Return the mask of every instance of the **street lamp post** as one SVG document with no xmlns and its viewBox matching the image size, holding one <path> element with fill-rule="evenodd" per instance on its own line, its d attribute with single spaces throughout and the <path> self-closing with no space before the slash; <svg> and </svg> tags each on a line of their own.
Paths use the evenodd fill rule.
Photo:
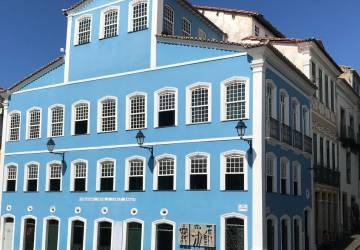
<svg viewBox="0 0 360 250">
<path fill-rule="evenodd" d="M 50 137 L 47 143 L 47 146 L 48 152 L 54 154 L 61 155 L 62 159 L 62 163 L 64 166 L 65 158 L 65 152 L 53 152 L 54 149 L 56 145 L 54 140 L 51 138 Z"/>
<path fill-rule="evenodd" d="M 153 146 L 146 146 L 142 145 L 144 144 L 145 137 L 141 130 L 139 130 L 135 137 L 137 141 L 137 143 L 139 146 L 140 147 L 146 149 L 150 152 L 151 156 L 152 159 L 154 157 L 153 152 Z"/>
<path fill-rule="evenodd" d="M 249 151 L 252 152 L 252 139 L 250 139 L 244 138 L 245 132 L 247 127 L 243 120 L 239 120 L 235 128 L 237 131 L 237 133 L 241 140 L 242 140 L 248 143 L 250 147 Z"/>
</svg>

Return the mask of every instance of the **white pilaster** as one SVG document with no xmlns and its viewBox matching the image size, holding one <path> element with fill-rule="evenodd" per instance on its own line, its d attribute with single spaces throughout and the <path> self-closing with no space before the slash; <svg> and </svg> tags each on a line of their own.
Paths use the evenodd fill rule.
<svg viewBox="0 0 360 250">
<path fill-rule="evenodd" d="M 65 57 L 64 74 L 64 83 L 67 83 L 69 80 L 69 70 L 70 56 L 70 52 L 72 33 L 72 22 L 73 18 L 72 16 L 68 16 L 67 19 L 67 26 L 66 45 Z"/>
<path fill-rule="evenodd" d="M 157 40 L 156 35 L 160 33 L 162 29 L 163 1 L 164 0 L 153 0 L 152 3 L 152 14 L 151 23 L 152 21 L 151 30 L 151 41 L 150 62 L 150 68 L 155 68 L 157 64 Z"/>
</svg>

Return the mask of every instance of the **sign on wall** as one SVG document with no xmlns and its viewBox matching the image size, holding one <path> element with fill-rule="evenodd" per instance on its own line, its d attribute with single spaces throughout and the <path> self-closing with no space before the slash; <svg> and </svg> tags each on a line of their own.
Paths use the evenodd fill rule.
<svg viewBox="0 0 360 250">
<path fill-rule="evenodd" d="M 215 225 L 193 224 L 181 224 L 179 228 L 180 233 L 179 236 L 179 241 L 180 245 L 185 246 L 206 247 L 215 247 Z"/>
</svg>

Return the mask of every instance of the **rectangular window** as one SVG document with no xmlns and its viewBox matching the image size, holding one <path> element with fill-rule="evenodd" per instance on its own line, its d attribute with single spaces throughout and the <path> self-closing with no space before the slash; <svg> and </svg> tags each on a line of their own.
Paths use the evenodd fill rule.
<svg viewBox="0 0 360 250">
<path fill-rule="evenodd" d="M 147 9 L 148 7 L 146 2 L 142 2 L 133 6 L 133 30 L 131 30 L 135 32 L 138 31 L 143 30 L 147 28 Z"/>
<path fill-rule="evenodd" d="M 294 196 L 298 196 L 300 194 L 299 185 L 299 168 L 298 166 L 294 166 L 293 171 L 293 190 Z"/>
<path fill-rule="evenodd" d="M 166 5 L 164 6 L 163 19 L 163 34 L 170 35 L 174 35 L 174 12 L 172 8 L 170 6 Z"/>
<path fill-rule="evenodd" d="M 46 233 L 46 245 L 45 250 L 53 250 L 58 249 L 58 243 L 59 221 L 55 220 L 47 220 Z"/>
<path fill-rule="evenodd" d="M 185 18 L 183 18 L 182 21 L 182 35 L 186 37 L 190 37 L 191 35 L 191 22 Z"/>
<path fill-rule="evenodd" d="M 74 134 L 77 135 L 87 134 L 88 132 L 88 115 L 89 111 L 88 108 L 88 104 L 84 103 L 83 103 L 75 106 L 75 122 L 74 126 L 75 126 L 74 130 Z"/>
<path fill-rule="evenodd" d="M 91 18 L 87 17 L 85 18 L 84 18 L 79 21 L 78 32 L 78 45 L 85 44 L 90 42 L 91 26 Z"/>
<path fill-rule="evenodd" d="M 270 193 L 274 192 L 275 190 L 273 189 L 274 185 L 274 166 L 273 162 L 274 162 L 273 158 L 267 157 L 266 160 L 266 191 Z"/>
<path fill-rule="evenodd" d="M 329 86 L 328 77 L 329 76 L 325 75 L 325 103 L 327 108 L 331 107 L 329 105 Z"/>
<path fill-rule="evenodd" d="M 82 191 L 86 191 L 86 184 L 87 170 L 86 163 L 80 162 L 82 163 L 77 163 L 73 166 L 75 167 L 74 172 L 74 189 L 73 191 L 81 192 Z"/>
<path fill-rule="evenodd" d="M 16 190 L 16 183 L 17 171 L 17 167 L 15 166 L 9 166 L 7 169 L 7 180 L 6 191 L 9 192 L 15 192 Z"/>
<path fill-rule="evenodd" d="M 9 139 L 11 141 L 15 141 L 20 139 L 20 115 L 19 113 L 15 113 L 10 115 L 10 122 Z"/>
<path fill-rule="evenodd" d="M 26 191 L 29 192 L 36 192 L 38 188 L 38 166 L 36 165 L 30 165 L 28 166 L 27 167 L 27 182 Z"/>
<path fill-rule="evenodd" d="M 111 246 L 112 228 L 112 224 L 109 222 L 103 221 L 105 222 L 99 222 L 98 225 L 97 245 L 97 250 L 111 250 Z"/>
<path fill-rule="evenodd" d="M 47 191 L 61 191 L 61 186 L 62 170 L 62 166 L 60 165 L 55 165 L 55 164 L 50 166 L 49 185 L 49 190 Z"/>
<path fill-rule="evenodd" d="M 281 161 L 281 194 L 287 194 L 287 162 L 285 161 Z"/>
<path fill-rule="evenodd" d="M 242 156 L 237 155 L 226 156 L 225 177 L 225 190 L 244 190 L 244 160 Z"/>
<path fill-rule="evenodd" d="M 112 99 L 107 99 L 101 102 L 102 109 L 101 128 L 101 132 L 108 132 L 115 131 L 116 129 L 116 100 Z"/>
<path fill-rule="evenodd" d="M 36 222 L 34 219 L 30 218 L 24 220 L 24 224 L 23 239 L 23 250 L 34 250 L 35 240 L 35 230 Z"/>
<path fill-rule="evenodd" d="M 131 191 L 142 191 L 144 188 L 144 165 L 143 160 L 131 160 L 129 164 L 130 164 L 129 175 L 129 185 L 128 190 Z"/>
<path fill-rule="evenodd" d="M 29 112 L 29 133 L 28 137 L 29 139 L 33 139 L 40 138 L 40 131 L 41 115 L 40 110 L 33 110 Z"/>
<path fill-rule="evenodd" d="M 318 85 L 319 89 L 319 99 L 322 104 L 323 102 L 323 82 L 322 71 L 321 69 L 317 70 L 319 71 L 319 87 Z"/>
<path fill-rule="evenodd" d="M 209 120 L 209 92 L 208 88 L 203 87 L 199 87 L 194 89 L 191 91 L 191 123 L 197 123 L 208 122 Z"/>
<path fill-rule="evenodd" d="M 174 188 L 174 180 L 175 168 L 174 159 L 170 158 L 166 158 L 159 160 L 158 171 L 158 190 L 173 190 Z"/>
<path fill-rule="evenodd" d="M 126 242 L 126 250 L 141 250 L 142 242 L 142 224 L 135 222 L 129 222 L 127 225 L 127 230 L 126 235 L 127 233 Z"/>
<path fill-rule="evenodd" d="M 226 118 L 227 120 L 231 120 L 236 119 L 236 120 L 245 118 L 246 114 L 246 110 L 245 89 L 245 82 L 233 82 L 226 85 L 226 98 L 225 102 L 226 108 Z"/>
<path fill-rule="evenodd" d="M 146 109 L 145 104 L 146 106 L 145 96 L 141 95 L 137 95 L 130 98 L 130 129 L 141 129 L 146 127 Z"/>
<path fill-rule="evenodd" d="M 85 226 L 84 222 L 77 220 L 75 221 L 73 221 L 71 225 L 71 243 L 70 250 L 84 250 L 83 246 L 84 244 L 84 236 Z"/>
<path fill-rule="evenodd" d="M 324 167 L 324 146 L 323 139 L 324 138 L 320 137 L 320 163 L 321 167 Z"/>
<path fill-rule="evenodd" d="M 118 26 L 117 21 L 118 23 L 118 11 L 116 10 L 111 10 L 107 12 L 106 11 L 104 18 L 104 38 L 108 38 L 113 37 L 117 35 Z"/>
<path fill-rule="evenodd" d="M 175 125 L 175 94 L 170 92 L 166 92 L 159 95 L 159 105 L 158 122 L 158 126 L 160 127 L 173 126 Z"/>
<path fill-rule="evenodd" d="M 208 172 L 207 167 L 208 161 L 207 157 L 203 156 L 199 156 L 191 158 L 190 175 L 190 190 L 205 190 L 209 187 L 207 187 L 208 183 L 207 184 Z"/>
<path fill-rule="evenodd" d="M 101 163 L 100 183 L 100 191 L 114 191 L 114 173 L 115 169 L 114 167 L 114 163 L 110 161 L 106 162 Z"/>
<path fill-rule="evenodd" d="M 61 107 L 55 107 L 51 109 L 51 137 L 56 136 L 61 136 L 63 135 L 64 117 L 64 109 Z"/>
</svg>

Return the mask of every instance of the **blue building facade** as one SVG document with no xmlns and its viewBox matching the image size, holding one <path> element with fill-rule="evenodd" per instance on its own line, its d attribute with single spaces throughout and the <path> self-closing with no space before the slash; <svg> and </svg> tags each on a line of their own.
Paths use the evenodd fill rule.
<svg viewBox="0 0 360 250">
<path fill-rule="evenodd" d="M 307 135 L 311 134 L 310 98 L 313 88 L 310 82 L 272 46 L 266 43 L 255 45 L 228 43 L 220 30 L 185 1 L 136 0 L 126 1 L 93 0 L 81 2 L 66 11 L 68 22 L 66 55 L 56 60 L 12 88 L 5 105 L 3 189 L 1 205 L 3 239 L 1 249 L 121 249 L 125 250 L 198 248 L 231 249 L 299 249 L 308 242 L 309 228 L 306 217 L 311 216 L 311 173 L 311 140 L 309 151 Z M 241 119 L 247 127 L 242 141 L 234 128 Z M 136 136 L 141 129 L 146 142 L 139 147 Z"/>
</svg>

